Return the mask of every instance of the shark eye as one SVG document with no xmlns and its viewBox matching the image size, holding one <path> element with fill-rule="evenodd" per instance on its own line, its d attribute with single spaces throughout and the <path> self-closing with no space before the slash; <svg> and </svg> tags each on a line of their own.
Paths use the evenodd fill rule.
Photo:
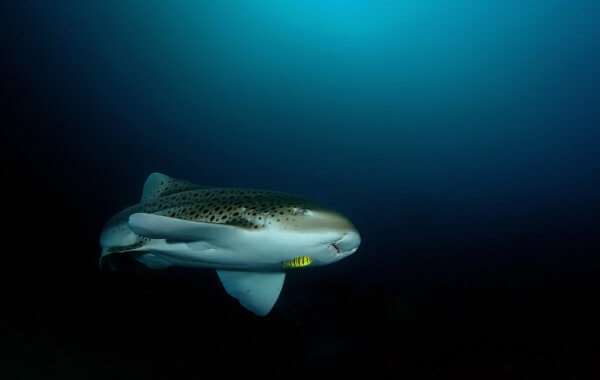
<svg viewBox="0 0 600 380">
<path fill-rule="evenodd" d="M 335 249 L 336 253 L 340 253 L 341 251 L 338 246 L 334 243 L 330 243 L 330 246 Z"/>
</svg>

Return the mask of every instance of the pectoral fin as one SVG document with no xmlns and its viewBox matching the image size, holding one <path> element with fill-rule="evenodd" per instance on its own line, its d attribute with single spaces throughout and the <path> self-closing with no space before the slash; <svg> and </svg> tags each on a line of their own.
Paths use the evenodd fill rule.
<svg viewBox="0 0 600 380">
<path fill-rule="evenodd" d="M 132 231 L 139 235 L 155 239 L 165 239 L 189 241 L 225 242 L 234 240 L 239 231 L 236 227 L 222 224 L 188 221 L 176 218 L 144 213 L 136 213 L 129 217 L 128 224 Z"/>
<path fill-rule="evenodd" d="M 239 271 L 217 270 L 217 273 L 227 293 L 238 300 L 242 306 L 260 316 L 264 316 L 269 313 L 277 300 L 281 291 L 285 277 L 285 272 L 257 272 Z"/>
</svg>

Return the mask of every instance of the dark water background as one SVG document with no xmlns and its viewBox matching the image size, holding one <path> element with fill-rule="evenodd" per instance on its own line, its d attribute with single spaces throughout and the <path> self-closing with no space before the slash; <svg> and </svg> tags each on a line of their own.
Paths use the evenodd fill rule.
<svg viewBox="0 0 600 380">
<path fill-rule="evenodd" d="M 600 3 L 593 1 L 307 1 L 54 1 L 4 1 L 0 3 L 0 71 L 3 213 L 9 226 L 2 235 L 0 341 L 0 378 L 215 378 L 227 375 L 277 377 L 356 374 L 366 377 L 492 379 L 527 378 L 600 379 L 599 284 L 600 138 Z M 307 195 L 348 215 L 362 233 L 363 244 L 356 254 L 334 265 L 288 275 L 275 310 L 265 318 L 254 317 L 226 295 L 214 271 L 171 270 L 163 273 L 99 273 L 98 235 L 108 217 L 139 199 L 144 178 L 154 170 L 202 184 L 270 189 Z"/>
</svg>

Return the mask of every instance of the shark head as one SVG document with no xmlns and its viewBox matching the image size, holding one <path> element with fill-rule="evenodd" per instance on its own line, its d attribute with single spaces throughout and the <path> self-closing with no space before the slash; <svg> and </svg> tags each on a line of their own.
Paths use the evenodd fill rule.
<svg viewBox="0 0 600 380">
<path fill-rule="evenodd" d="M 273 234 L 279 234 L 281 239 L 280 246 L 295 256 L 306 256 L 311 258 L 315 266 L 331 264 L 356 252 L 361 242 L 360 234 L 350 220 L 340 213 L 315 202 L 304 199 L 296 203 L 302 207 L 290 207 L 289 212 L 276 219 L 276 224 L 270 228 Z"/>
</svg>

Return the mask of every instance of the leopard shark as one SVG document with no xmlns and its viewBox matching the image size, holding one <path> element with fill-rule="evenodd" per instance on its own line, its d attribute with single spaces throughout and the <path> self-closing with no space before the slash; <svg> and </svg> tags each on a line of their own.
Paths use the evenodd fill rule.
<svg viewBox="0 0 600 380">
<path fill-rule="evenodd" d="M 331 264 L 356 252 L 361 242 L 360 234 L 350 220 L 340 213 L 301 196 L 274 191 L 204 186 L 173 178 L 161 173 L 151 173 L 144 183 L 141 202 L 123 210 L 108 220 L 100 236 L 100 268 L 106 267 L 110 258 L 119 255 L 127 255 L 151 269 L 160 270 L 175 266 L 215 269 L 227 293 L 239 301 L 242 306 L 260 316 L 265 316 L 270 312 L 279 297 L 287 271 Z"/>
</svg>

